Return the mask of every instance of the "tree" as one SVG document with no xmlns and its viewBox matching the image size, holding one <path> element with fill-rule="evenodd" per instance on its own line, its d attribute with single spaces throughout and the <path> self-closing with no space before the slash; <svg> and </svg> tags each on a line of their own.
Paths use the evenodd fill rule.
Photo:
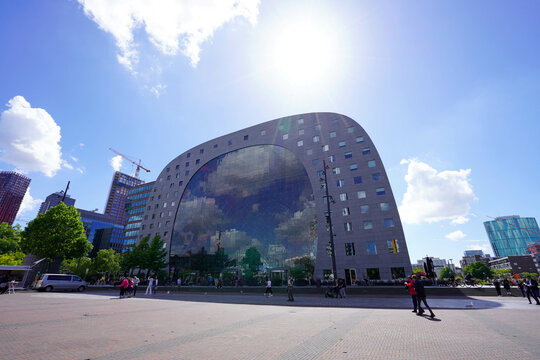
<svg viewBox="0 0 540 360">
<path fill-rule="evenodd" d="M 492 277 L 492 273 L 491 269 L 483 262 L 481 261 L 477 261 L 467 265 L 463 270 L 464 275 L 465 274 L 470 272 L 473 277 L 479 279 L 484 279 Z"/>
<path fill-rule="evenodd" d="M 262 263 L 261 259 L 261 255 L 259 251 L 258 251 L 256 247 L 251 247 L 247 249 L 246 249 L 244 258 L 243 258 L 241 262 L 243 265 L 247 265 L 247 268 L 252 271 L 256 271 Z"/>
<path fill-rule="evenodd" d="M 27 228 L 22 232 L 21 249 L 26 253 L 30 253 L 35 255 L 39 258 L 44 257 L 48 258 L 49 263 L 59 258 L 64 258 L 71 259 L 86 256 L 93 247 L 86 238 L 85 231 L 79 214 L 73 206 L 67 207 L 63 202 L 43 214 L 39 214 L 37 218 L 28 223 Z"/>
<path fill-rule="evenodd" d="M 19 224 L 13 227 L 6 223 L 0 223 L 0 254 L 12 253 L 20 251 L 21 229 Z"/>
<path fill-rule="evenodd" d="M 0 254 L 0 265 L 22 265 L 25 255 L 24 253 L 20 252 L 9 252 L 11 253 Z"/>
<path fill-rule="evenodd" d="M 413 268 L 412 272 L 414 273 L 412 274 L 420 273 L 418 272 L 424 273 L 424 270 L 422 269 L 417 268 Z"/>
<path fill-rule="evenodd" d="M 160 270 L 167 266 L 167 262 L 165 260 L 167 254 L 167 250 L 165 247 L 165 242 L 161 240 L 159 235 L 155 235 L 148 247 L 143 256 L 144 262 L 144 269 L 148 269 L 156 273 Z"/>
<path fill-rule="evenodd" d="M 456 275 L 454 271 L 448 267 L 446 267 L 441 270 L 440 275 L 439 277 L 442 279 L 448 279 L 452 277 L 456 278 L 455 277 Z"/>
<path fill-rule="evenodd" d="M 132 246 L 129 250 L 124 256 L 121 263 L 121 268 L 128 271 L 132 272 L 135 268 L 143 269 L 144 261 L 144 255 L 147 250 L 149 246 L 148 241 L 149 243 L 149 237 L 147 236 L 142 238 L 138 245 Z"/>
<path fill-rule="evenodd" d="M 84 279 L 88 274 L 89 276 L 93 275 L 92 266 L 92 260 L 88 257 L 82 257 L 77 259 L 67 259 L 62 262 L 62 269 L 67 269 L 70 275 L 71 274 L 77 275 Z M 87 274 L 87 269 L 89 270 Z"/>
<path fill-rule="evenodd" d="M 511 270 L 509 269 L 492 269 L 492 275 L 498 278 L 502 278 L 509 277 L 511 274 Z"/>
<path fill-rule="evenodd" d="M 95 272 L 100 273 L 110 273 L 114 274 L 118 272 L 121 268 L 120 264 L 122 255 L 118 254 L 112 249 L 102 249 L 97 252 L 96 256 L 92 262 L 92 268 Z"/>
</svg>

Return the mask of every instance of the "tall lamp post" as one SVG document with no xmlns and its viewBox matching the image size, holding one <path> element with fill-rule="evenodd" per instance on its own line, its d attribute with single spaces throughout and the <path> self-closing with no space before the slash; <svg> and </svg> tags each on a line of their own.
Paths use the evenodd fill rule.
<svg viewBox="0 0 540 360">
<path fill-rule="evenodd" d="M 337 278 L 337 272 L 335 254 L 335 249 L 333 229 L 332 222 L 330 207 L 330 201 L 334 202 L 333 198 L 329 195 L 327 177 L 327 170 L 330 168 L 326 166 L 325 160 L 323 160 L 323 170 L 322 172 L 324 176 L 325 190 L 325 194 L 324 198 L 326 199 L 327 207 L 327 212 L 326 217 L 327 225 L 329 226 L 329 230 L 330 242 L 329 241 L 331 251 L 332 267 L 334 280 L 338 279 Z"/>
</svg>

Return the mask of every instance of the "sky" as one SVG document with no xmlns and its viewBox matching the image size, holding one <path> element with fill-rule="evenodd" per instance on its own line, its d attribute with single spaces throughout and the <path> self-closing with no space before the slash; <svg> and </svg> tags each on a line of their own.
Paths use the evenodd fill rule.
<svg viewBox="0 0 540 360">
<path fill-rule="evenodd" d="M 103 210 L 115 168 L 132 175 L 136 168 L 110 151 L 110 146 L 152 170 L 140 177 L 151 182 L 171 159 L 202 142 L 263 122 L 290 115 L 311 112 L 334 112 L 350 116 L 366 130 L 380 153 L 400 211 L 411 262 L 428 255 L 452 260 L 456 264 L 466 249 L 481 249 L 493 255 L 483 224 L 490 217 L 516 215 L 540 219 L 538 186 L 540 143 L 540 4 L 536 2 L 476 1 L 343 1 L 217 0 L 148 2 L 141 0 L 0 1 L 0 170 L 20 170 L 32 179 L 18 217 L 21 221 L 34 219 L 44 197 L 63 188 L 71 181 L 69 192 L 79 208 Z"/>
</svg>

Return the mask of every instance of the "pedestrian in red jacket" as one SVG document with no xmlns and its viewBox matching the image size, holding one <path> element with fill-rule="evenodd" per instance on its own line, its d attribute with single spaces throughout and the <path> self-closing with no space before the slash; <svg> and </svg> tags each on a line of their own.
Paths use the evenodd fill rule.
<svg viewBox="0 0 540 360">
<path fill-rule="evenodd" d="M 411 311 L 417 313 L 417 296 L 416 292 L 414 288 L 414 281 L 411 276 L 408 277 L 408 281 L 404 283 L 407 288 L 408 288 L 411 295 L 414 309 L 414 310 Z"/>
</svg>

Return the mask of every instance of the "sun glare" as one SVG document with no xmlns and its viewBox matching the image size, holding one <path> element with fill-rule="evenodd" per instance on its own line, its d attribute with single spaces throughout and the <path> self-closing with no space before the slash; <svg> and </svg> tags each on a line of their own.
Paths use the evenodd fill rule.
<svg viewBox="0 0 540 360">
<path fill-rule="evenodd" d="M 280 77 L 285 81 L 295 84 L 306 84 L 317 82 L 329 74 L 332 68 L 339 65 L 332 62 L 335 57 L 335 46 L 331 39 L 331 35 L 322 28 L 310 23 L 298 23 L 283 29 L 277 33 L 273 42 L 270 46 L 272 47 L 271 66 L 275 75 Z"/>
</svg>

